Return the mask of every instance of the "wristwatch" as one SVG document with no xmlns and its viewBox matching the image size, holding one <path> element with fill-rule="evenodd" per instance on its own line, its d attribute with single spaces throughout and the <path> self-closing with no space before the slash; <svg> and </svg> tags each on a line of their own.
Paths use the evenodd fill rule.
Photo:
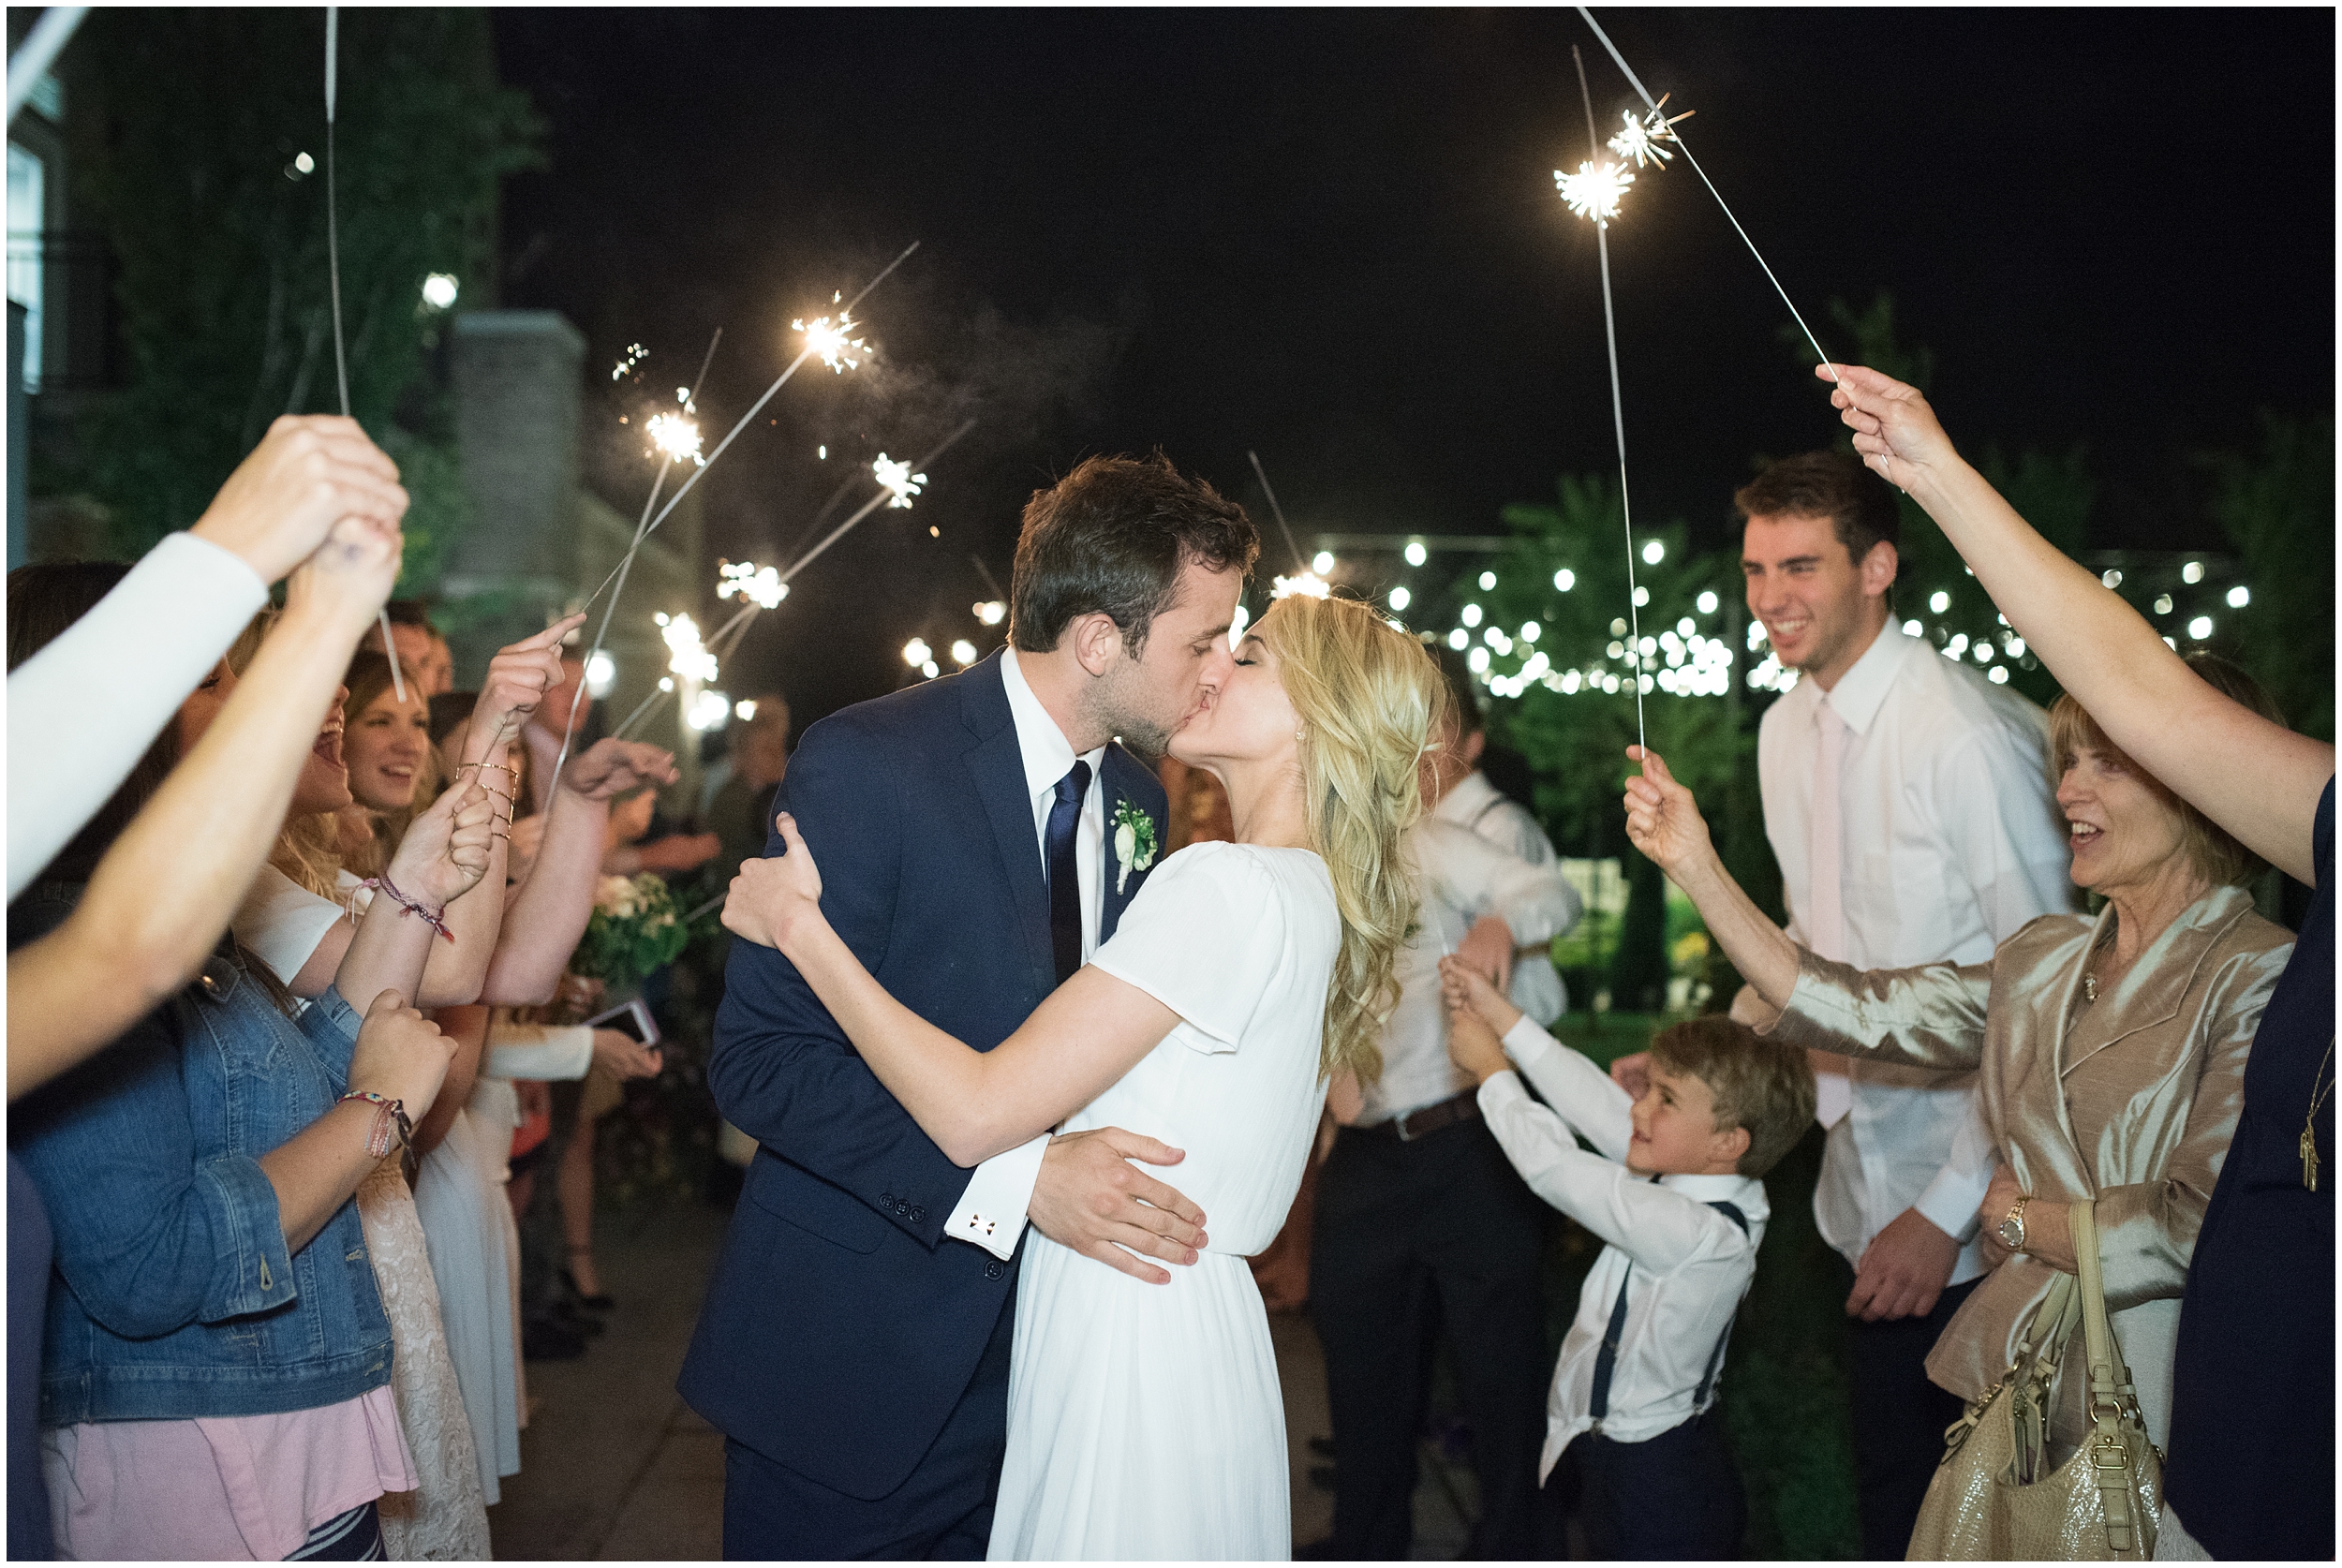
<svg viewBox="0 0 2342 1568">
<path fill-rule="evenodd" d="M 2011 1251 L 2021 1253 L 2025 1250 L 2025 1229 L 2023 1217 L 2025 1206 L 2030 1199 L 2030 1194 L 2023 1194 L 2017 1198 L 2008 1213 L 1998 1223 L 1995 1229 L 1996 1238 Z"/>
</svg>

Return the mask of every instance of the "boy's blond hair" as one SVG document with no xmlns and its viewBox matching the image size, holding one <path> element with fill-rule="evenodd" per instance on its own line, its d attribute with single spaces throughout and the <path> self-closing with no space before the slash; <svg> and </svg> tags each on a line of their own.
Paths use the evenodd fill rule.
<svg viewBox="0 0 2342 1568">
<path fill-rule="evenodd" d="M 1816 1086 L 1804 1050 L 1764 1037 L 1722 1013 L 1677 1024 L 1657 1033 L 1649 1048 L 1653 1063 L 1669 1072 L 1696 1077 L 1711 1089 L 1716 1132 L 1746 1128 L 1750 1145 L 1736 1164 L 1739 1175 L 1763 1177 L 1800 1139 L 1816 1114 Z"/>
</svg>

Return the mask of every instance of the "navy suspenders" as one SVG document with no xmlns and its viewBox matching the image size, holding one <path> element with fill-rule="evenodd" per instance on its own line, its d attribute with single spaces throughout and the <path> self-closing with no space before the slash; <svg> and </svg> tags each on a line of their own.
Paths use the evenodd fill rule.
<svg viewBox="0 0 2342 1568">
<path fill-rule="evenodd" d="M 1599 1431 L 1608 1413 L 1609 1391 L 1627 1312 L 1627 1290 L 1633 1265 L 1630 1259 L 1597 1353 L 1590 1405 L 1594 1430 Z M 1693 1400 L 1695 1415 L 1702 1409 L 1720 1371 L 1728 1343 L 1731 1324 L 1728 1321 L 1724 1335 L 1719 1339 Z M 1747 1236 L 1750 1228 L 1742 1212 L 1732 1203 L 1721 1201 L 1707 1205 L 1732 1221 Z"/>
</svg>

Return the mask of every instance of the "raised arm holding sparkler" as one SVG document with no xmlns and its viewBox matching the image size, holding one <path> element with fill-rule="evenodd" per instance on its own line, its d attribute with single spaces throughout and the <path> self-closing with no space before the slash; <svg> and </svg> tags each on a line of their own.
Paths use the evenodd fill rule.
<svg viewBox="0 0 2342 1568">
<path fill-rule="evenodd" d="M 1955 450 L 1920 391 L 1863 366 L 1817 366 L 1816 375 L 1838 381 L 1831 396 L 1866 465 L 1905 492 L 1941 526 L 2011 626 L 2049 670 L 2136 762 L 2289 875 L 2315 886 L 2320 879 L 2312 848 L 2320 790 L 2335 771 L 2335 747 L 2283 728 L 2219 694 L 2190 670 L 2135 609 L 2038 533 Z"/>
</svg>

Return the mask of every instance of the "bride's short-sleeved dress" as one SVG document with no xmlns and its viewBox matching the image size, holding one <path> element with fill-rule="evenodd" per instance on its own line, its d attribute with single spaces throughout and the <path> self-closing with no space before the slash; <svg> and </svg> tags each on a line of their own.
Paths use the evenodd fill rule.
<svg viewBox="0 0 2342 1568">
<path fill-rule="evenodd" d="M 1029 1232 L 1017 1296 L 1006 1456 L 989 1551 L 993 1559 L 1276 1560 L 1291 1556 L 1290 1498 L 1282 1397 L 1266 1313 L 1245 1260 L 1273 1240 L 1296 1195 L 1326 1092 L 1319 1072 L 1323 1014 L 1341 927 L 1325 863 L 1308 851 L 1208 842 L 1179 851 L 1156 868 L 1092 962 L 1173 1008 L 1183 1020 L 1150 1054 L 1064 1125 L 1068 1132 L 1112 1125 L 1156 1137 L 1186 1151 L 1184 1162 L 1159 1172 L 1205 1211 L 1208 1248 L 1166 1285 L 1150 1285 Z"/>
</svg>

